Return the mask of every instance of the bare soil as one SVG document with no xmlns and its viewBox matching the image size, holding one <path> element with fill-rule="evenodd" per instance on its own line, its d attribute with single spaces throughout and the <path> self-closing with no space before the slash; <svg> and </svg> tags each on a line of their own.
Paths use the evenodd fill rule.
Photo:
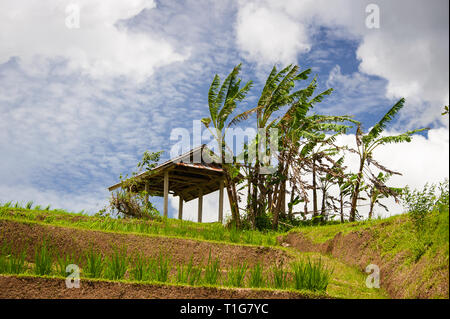
<svg viewBox="0 0 450 319">
<path fill-rule="evenodd" d="M 318 252 L 324 254 L 328 254 L 351 266 L 357 266 L 361 271 L 365 272 L 366 267 L 370 264 L 374 264 L 380 267 L 380 284 L 389 294 L 393 298 L 425 298 L 438 297 L 449 298 L 449 269 L 434 269 L 433 273 L 429 273 L 430 265 L 432 261 L 422 258 L 416 263 L 412 265 L 405 265 L 405 254 L 398 254 L 394 256 L 381 256 L 379 252 L 369 246 L 373 239 L 373 237 L 370 230 L 364 230 L 362 231 L 354 231 L 346 234 L 338 233 L 334 238 L 322 243 L 315 243 L 308 239 L 301 233 L 290 233 L 277 239 L 283 244 L 291 246 L 296 249 L 302 252 Z M 441 258 L 439 255 L 435 258 Z"/>
<path fill-rule="evenodd" d="M 266 265 L 271 265 L 276 262 L 286 262 L 292 258 L 285 251 L 262 246 L 248 246 L 214 243 L 189 239 L 116 233 L 111 233 L 94 230 L 88 230 L 56 226 L 19 222 L 7 220 L 0 220 L 0 246 L 5 242 L 11 244 L 13 249 L 17 251 L 27 249 L 26 260 L 33 263 L 35 249 L 41 245 L 44 240 L 50 245 L 52 251 L 59 256 L 76 254 L 79 265 L 83 265 L 85 253 L 92 248 L 101 252 L 104 256 L 108 256 L 116 249 L 121 249 L 125 247 L 129 256 L 139 253 L 147 257 L 155 257 L 161 253 L 169 255 L 173 264 L 188 263 L 191 257 L 196 264 L 207 262 L 210 251 L 212 258 L 219 258 L 221 267 L 226 267 L 245 261 L 250 267 L 259 261 Z"/>
<path fill-rule="evenodd" d="M 80 288 L 66 288 L 65 280 L 53 278 L 0 276 L 0 299 L 85 299 L 162 299 L 241 299 L 245 298 L 262 299 L 303 299 L 312 297 L 300 293 L 284 291 L 273 291 L 249 289 L 233 289 L 206 287 L 194 287 L 130 283 L 99 281 L 93 281 L 81 279 Z"/>
</svg>

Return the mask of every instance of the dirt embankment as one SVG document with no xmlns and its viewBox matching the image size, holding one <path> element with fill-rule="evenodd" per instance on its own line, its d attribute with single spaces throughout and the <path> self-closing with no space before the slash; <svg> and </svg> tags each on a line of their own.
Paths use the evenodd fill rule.
<svg viewBox="0 0 450 319">
<path fill-rule="evenodd" d="M 302 299 L 311 297 L 299 293 L 284 291 L 274 291 L 243 289 L 227 289 L 208 287 L 193 287 L 127 283 L 119 282 L 93 281 L 81 279 L 80 284 L 80 288 L 66 288 L 65 279 L 30 277 L 0 276 L 0 299 L 32 299 L 36 298 L 43 299 L 63 299 L 67 298 L 74 299 L 79 299 L 83 298 L 90 299 L 140 299 L 144 298 L 157 299 L 161 298 L 168 299 L 235 299 L 249 298 L 258 299 Z"/>
<path fill-rule="evenodd" d="M 158 256 L 160 252 L 171 257 L 171 262 L 177 264 L 189 262 L 191 255 L 195 264 L 206 263 L 210 252 L 212 258 L 219 258 L 221 267 L 226 267 L 245 261 L 250 267 L 258 262 L 270 265 L 276 262 L 287 262 L 290 258 L 286 252 L 268 247 L 231 245 L 177 238 L 145 236 L 130 234 L 111 233 L 92 230 L 87 230 L 29 223 L 25 223 L 6 220 L 0 220 L 0 247 L 5 242 L 12 245 L 13 249 L 17 251 L 27 249 L 26 260 L 33 262 L 35 248 L 41 245 L 44 240 L 48 243 L 53 253 L 62 256 L 75 254 L 77 262 L 83 265 L 84 255 L 91 247 L 100 252 L 105 256 L 109 256 L 114 250 L 126 247 L 127 255 L 132 256 L 139 253 L 147 257 L 153 257 Z"/>
<path fill-rule="evenodd" d="M 448 298 L 449 294 L 449 269 L 440 269 L 430 274 L 430 264 L 434 261 L 423 257 L 415 264 L 405 265 L 405 254 L 398 254 L 394 256 L 387 255 L 383 256 L 371 245 L 374 239 L 373 233 L 369 230 L 355 231 L 346 234 L 338 233 L 334 238 L 322 243 L 315 243 L 306 237 L 301 233 L 291 233 L 277 239 L 282 243 L 288 244 L 292 247 L 303 252 L 318 252 L 330 255 L 349 265 L 355 266 L 359 267 L 361 271 L 365 272 L 366 267 L 370 264 L 374 264 L 378 266 L 380 270 L 380 284 L 389 294 L 393 298 L 432 298 L 439 297 Z"/>
</svg>

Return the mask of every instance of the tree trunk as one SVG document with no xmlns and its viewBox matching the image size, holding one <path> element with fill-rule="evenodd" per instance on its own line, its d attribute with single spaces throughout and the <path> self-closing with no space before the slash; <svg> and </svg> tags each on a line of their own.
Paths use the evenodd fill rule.
<svg viewBox="0 0 450 319">
<path fill-rule="evenodd" d="M 343 204 L 344 206 L 343 199 L 343 195 L 341 190 L 340 192 L 340 213 L 341 223 L 344 223 L 344 215 L 343 208 L 344 210 Z"/>
<path fill-rule="evenodd" d="M 356 218 L 356 214 L 357 200 L 359 195 L 359 191 L 362 178 L 364 165 L 365 161 L 365 158 L 363 157 L 360 162 L 360 166 L 354 190 L 352 195 L 352 199 L 350 215 L 349 220 L 350 222 L 354 222 Z"/>
<path fill-rule="evenodd" d="M 312 175 L 313 181 L 312 179 L 313 193 L 313 217 L 319 216 L 318 215 L 318 207 L 317 203 L 316 178 L 316 174 L 315 161 L 313 158 L 312 169 Z"/>
</svg>

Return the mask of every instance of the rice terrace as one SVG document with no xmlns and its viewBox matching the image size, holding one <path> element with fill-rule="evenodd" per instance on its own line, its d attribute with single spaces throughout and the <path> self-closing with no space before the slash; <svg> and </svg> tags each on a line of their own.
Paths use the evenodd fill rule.
<svg viewBox="0 0 450 319">
<path fill-rule="evenodd" d="M 391 3 L 378 6 L 361 1 L 339 3 L 356 21 L 336 16 L 328 22 L 333 6 L 308 5 L 303 0 L 276 4 L 270 1 L 237 2 L 225 7 L 210 3 L 204 4 L 215 16 L 207 17 L 197 3 L 169 4 L 140 0 L 128 4 L 115 0 L 107 8 L 95 1 L 67 6 L 44 4 L 48 11 L 29 16 L 24 2 L 20 8 L 24 19 L 43 19 L 35 35 L 45 49 L 39 50 L 1 34 L 0 43 L 12 43 L 7 50 L 0 49 L 0 92 L 0 166 L 0 299 L 219 299 L 328 299 L 449 299 L 448 60 L 448 3 L 443 0 L 429 6 L 418 0 L 409 18 Z M 445 41 L 416 33 L 410 36 L 430 47 L 428 64 L 410 53 L 405 47 L 384 50 L 387 43 L 399 43 L 398 35 L 409 36 L 401 21 L 414 18 L 416 13 L 424 20 L 423 34 L 438 26 L 425 20 L 432 16 L 447 25 Z M 63 31 L 57 31 L 51 14 L 61 11 L 67 15 Z M 181 308 L 181 314 L 213 314 L 213 309 L 190 307 Z M 265 313 L 264 304 L 248 304 L 243 313 Z M 429 68 L 434 68 L 446 76 L 424 82 Z M 51 31 L 55 33 L 53 43 L 39 34 Z M 233 34 L 221 30 L 233 19 Z M 368 49 L 374 36 L 381 38 L 376 47 Z M 405 70 L 417 65 L 420 76 Z M 193 20 L 187 25 L 179 9 Z M 9 86 L 22 80 L 24 89 Z M 84 30 L 100 33 L 93 39 Z M 292 34 L 279 25 L 298 30 Z M 444 60 L 433 55 L 443 51 Z M 311 12 L 311 21 L 302 12 Z"/>
</svg>

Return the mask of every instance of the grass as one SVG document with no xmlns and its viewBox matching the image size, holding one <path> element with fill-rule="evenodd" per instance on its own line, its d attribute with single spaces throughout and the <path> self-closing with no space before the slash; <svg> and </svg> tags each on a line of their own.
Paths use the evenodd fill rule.
<svg viewBox="0 0 450 319">
<path fill-rule="evenodd" d="M 254 230 L 244 230 L 228 229 L 221 224 L 217 223 L 198 223 L 182 220 L 162 218 L 158 220 L 119 219 L 108 217 L 90 216 L 81 212 L 79 213 L 70 213 L 64 210 L 57 209 L 51 210 L 47 206 L 44 210 L 39 206 L 32 207 L 32 202 L 27 203 L 24 207 L 21 203 L 17 203 L 7 202 L 0 206 L 0 219 L 11 219 L 21 221 L 33 221 L 50 224 L 58 226 L 72 226 L 85 229 L 96 230 L 103 230 L 124 233 L 134 233 L 167 236 L 225 242 L 263 246 L 276 246 L 277 242 L 276 237 L 282 233 L 271 231 L 262 232 Z"/>
</svg>

